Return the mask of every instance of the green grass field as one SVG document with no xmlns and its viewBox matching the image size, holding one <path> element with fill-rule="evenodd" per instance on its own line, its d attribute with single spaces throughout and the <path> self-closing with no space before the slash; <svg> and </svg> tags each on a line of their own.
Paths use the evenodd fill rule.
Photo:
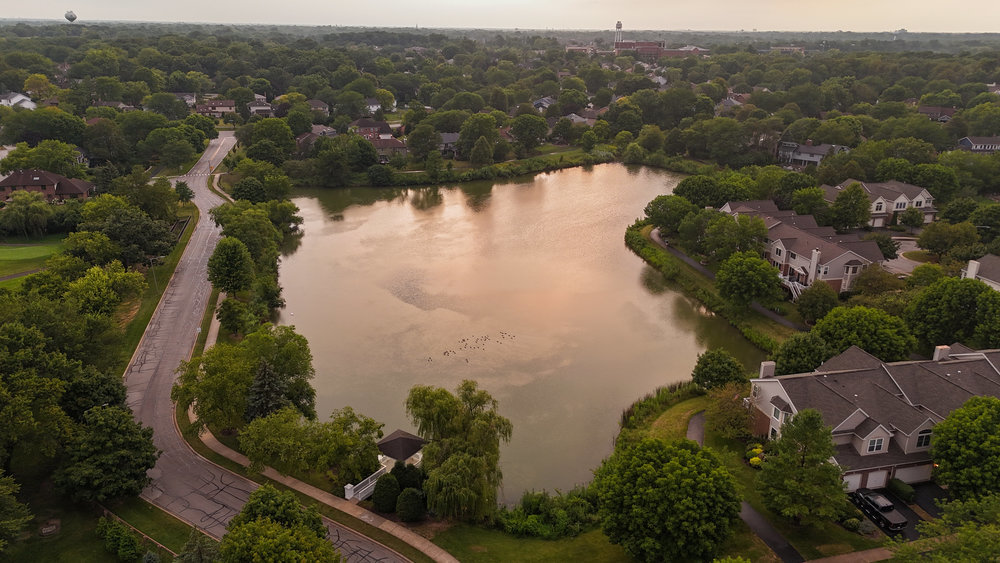
<svg viewBox="0 0 1000 563">
<path fill-rule="evenodd" d="M 17 274 L 43 268 L 46 260 L 52 255 L 62 251 L 64 234 L 48 235 L 42 238 L 25 240 L 16 238 L 9 238 L 0 244 L 0 277 L 10 275 Z"/>
<path fill-rule="evenodd" d="M 632 561 L 620 546 L 613 545 L 600 530 L 592 530 L 575 537 L 556 540 L 546 540 L 531 538 L 517 538 L 496 530 L 459 524 L 435 535 L 431 540 L 461 561 L 469 563 L 484 563 L 516 561 L 526 563 L 536 562 L 585 561 L 608 563 Z"/>
</svg>

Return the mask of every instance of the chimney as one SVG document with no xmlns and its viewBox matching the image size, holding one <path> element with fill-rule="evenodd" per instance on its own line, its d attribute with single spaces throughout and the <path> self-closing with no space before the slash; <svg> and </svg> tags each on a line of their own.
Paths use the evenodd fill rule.
<svg viewBox="0 0 1000 563">
<path fill-rule="evenodd" d="M 775 373 L 775 367 L 776 365 L 774 361 L 765 361 L 760 363 L 760 367 L 759 378 L 770 378 L 774 377 Z"/>
<path fill-rule="evenodd" d="M 811 285 L 815 280 L 819 272 L 820 262 L 820 252 L 819 248 L 815 248 L 811 251 L 809 275 L 807 279 L 807 285 Z"/>
<path fill-rule="evenodd" d="M 933 361 L 937 362 L 949 359 L 950 355 L 950 346 L 944 345 L 940 345 L 935 347 L 933 357 Z"/>
<path fill-rule="evenodd" d="M 806 145 L 804 146 L 813 146 L 813 140 L 811 139 L 807 139 L 804 144 Z"/>
<path fill-rule="evenodd" d="M 967 268 L 962 277 L 965 279 L 976 279 L 980 265 L 978 261 L 974 260 L 970 260 L 968 264 Z"/>
</svg>

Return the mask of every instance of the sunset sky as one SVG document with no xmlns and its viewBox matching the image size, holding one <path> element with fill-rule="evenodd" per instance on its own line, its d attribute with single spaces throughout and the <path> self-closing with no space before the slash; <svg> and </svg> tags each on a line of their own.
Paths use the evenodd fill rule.
<svg viewBox="0 0 1000 563">
<path fill-rule="evenodd" d="M 61 19 L 66 10 L 75 10 L 80 22 L 101 20 L 164 21 L 363 26 L 534 29 L 611 29 L 616 20 L 622 20 L 626 29 L 698 30 L 889 31 L 901 28 L 922 32 L 1000 32 L 1000 3 L 996 0 L 970 0 L 954 4 L 917 0 L 843 0 L 839 2 L 804 2 L 789 0 L 712 0 L 705 2 L 666 0 L 626 0 L 615 2 L 591 0 L 385 0 L 374 2 L 299 0 L 177 0 L 152 2 L 131 0 L 38 0 L 30 2 L 5 2 L 0 18 Z"/>
</svg>

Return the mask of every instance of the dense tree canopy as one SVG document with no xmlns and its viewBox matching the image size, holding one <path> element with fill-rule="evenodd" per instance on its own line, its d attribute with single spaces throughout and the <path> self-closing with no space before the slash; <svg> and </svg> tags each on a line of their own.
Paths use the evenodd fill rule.
<svg viewBox="0 0 1000 563">
<path fill-rule="evenodd" d="M 968 498 L 1000 493 L 1000 440 L 995 431 L 1000 423 L 1000 399 L 993 397 L 972 397 L 961 407 L 953 411 L 941 422 L 934 426 L 931 453 L 935 463 L 935 478 L 948 485 L 949 491 L 959 498 Z"/>
<path fill-rule="evenodd" d="M 645 439 L 637 444 L 619 448 L 596 469 L 594 484 L 597 494 L 602 529 L 612 542 L 622 545 L 628 554 L 640 561 L 674 561 L 710 559 L 732 532 L 732 526 L 739 512 L 739 497 L 734 479 L 713 454 L 686 440 L 669 444 L 659 440 Z"/>
<path fill-rule="evenodd" d="M 916 341 L 903 320 L 876 309 L 864 307 L 837 307 L 817 323 L 812 331 L 828 345 L 835 355 L 854 345 L 885 361 L 899 361 L 907 358 L 916 345 Z"/>
</svg>

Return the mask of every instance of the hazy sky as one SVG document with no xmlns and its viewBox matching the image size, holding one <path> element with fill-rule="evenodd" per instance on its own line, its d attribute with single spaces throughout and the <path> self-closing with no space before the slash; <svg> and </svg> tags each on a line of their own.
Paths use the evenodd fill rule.
<svg viewBox="0 0 1000 563">
<path fill-rule="evenodd" d="M 464 27 L 540 29 L 612 29 L 616 20 L 623 20 L 625 29 L 718 30 L 888 31 L 905 28 L 911 31 L 1000 32 L 1000 3 L 996 0 L 970 0 L 952 3 L 929 0 L 852 0 L 803 2 L 798 0 L 710 0 L 706 2 L 669 0 L 502 0 L 388 0 L 372 1 L 318 0 L 2 0 L 1 18 L 60 19 L 66 10 L 74 10 L 80 20 L 120 20 L 412 27 Z"/>
</svg>

